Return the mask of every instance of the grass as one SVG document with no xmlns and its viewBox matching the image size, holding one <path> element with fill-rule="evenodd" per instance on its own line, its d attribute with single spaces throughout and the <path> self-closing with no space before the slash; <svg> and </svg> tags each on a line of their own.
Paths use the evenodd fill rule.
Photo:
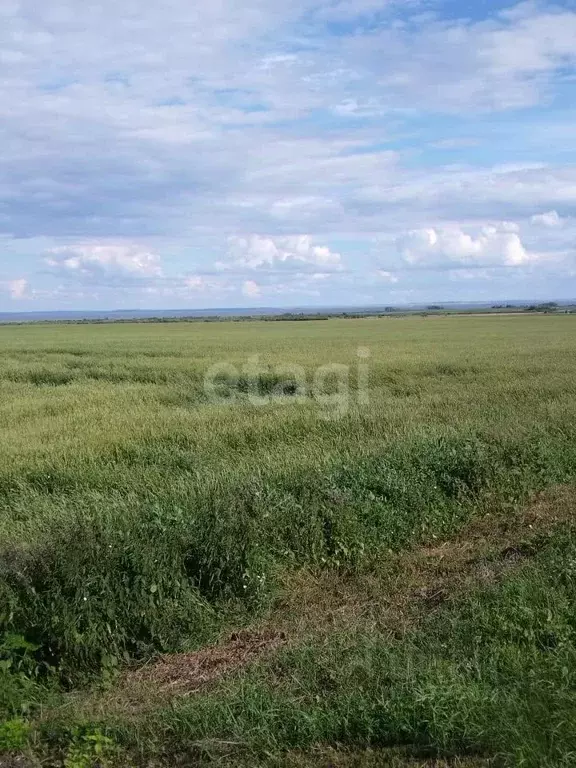
<svg viewBox="0 0 576 768">
<path fill-rule="evenodd" d="M 576 474 L 576 337 L 573 316 L 531 316 L 377 318 L 275 323 L 194 323 L 3 327 L 0 331 L 0 417 L 4 438 L 0 451 L 0 713 L 4 718 L 4 747 L 65 764 L 176 764 L 179 759 L 230 765 L 419 764 L 428 759 L 460 760 L 460 765 L 572 765 L 576 746 L 568 724 L 573 716 L 573 564 L 576 560 L 569 515 L 546 517 L 545 540 L 487 584 L 473 574 L 445 600 L 445 586 L 421 594 L 400 588 L 414 576 L 411 555 L 440 542 L 457 541 L 480 520 L 511 521 L 536 493 L 553 486 L 573 487 Z M 195 695 L 155 700 L 153 680 L 136 698 L 155 701 L 152 711 L 133 702 L 103 712 L 94 701 L 107 701 L 111 691 L 86 693 L 104 683 L 122 703 L 123 670 L 155 657 L 203 648 L 242 626 L 284 627 L 289 644 Z M 499 559 L 503 545 L 522 554 L 522 543 L 497 528 L 490 556 Z M 213 364 L 216 392 L 224 396 L 216 403 L 203 382 Z M 383 619 L 402 594 L 404 609 L 395 609 L 396 629 Z"/>
</svg>

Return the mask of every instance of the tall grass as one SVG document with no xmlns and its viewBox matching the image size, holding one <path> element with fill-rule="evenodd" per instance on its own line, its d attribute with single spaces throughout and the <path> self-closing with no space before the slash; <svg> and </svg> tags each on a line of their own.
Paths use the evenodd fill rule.
<svg viewBox="0 0 576 768">
<path fill-rule="evenodd" d="M 160 749 L 191 750 L 200 764 L 217 763 L 224 750 L 233 751 L 223 762 L 229 765 L 279 765 L 285 751 L 330 744 L 359 749 L 403 746 L 407 755 L 450 758 L 459 755 L 491 758 L 487 765 L 567 768 L 575 763 L 576 735 L 573 725 L 576 714 L 576 651 L 574 533 L 570 528 L 547 542 L 538 556 L 499 583 L 479 589 L 444 606 L 395 643 L 382 633 L 351 627 L 320 643 L 309 642 L 283 653 L 202 696 L 181 699 L 176 705 L 127 725 L 111 725 L 118 738 L 128 744 L 156 744 Z"/>
<path fill-rule="evenodd" d="M 393 550 L 456 531 L 481 504 L 508 505 L 550 481 L 571 479 L 576 460 L 575 448 L 558 440 L 548 451 L 505 442 L 496 444 L 475 439 L 435 438 L 389 445 L 384 453 L 306 471 L 228 478 L 166 489 L 161 498 L 137 496 L 126 500 L 121 492 L 91 495 L 68 489 L 63 500 L 61 480 L 38 495 L 47 502 L 55 517 L 45 510 L 35 540 L 5 551 L 0 572 L 0 587 L 6 611 L 0 618 L 5 631 L 21 634 L 39 646 L 38 654 L 72 678 L 77 670 L 93 670 L 113 659 L 140 658 L 154 652 L 204 642 L 218 626 L 217 615 L 231 609 L 232 601 L 240 601 L 247 609 L 257 607 L 274 594 L 275 579 L 282 569 L 303 565 L 352 569 L 367 568 Z"/>
<path fill-rule="evenodd" d="M 262 608 L 273 598 L 280 573 L 298 566 L 370 569 L 390 551 L 456 531 L 479 507 L 515 505 L 531 491 L 552 483 L 573 481 L 576 470 L 576 378 L 574 317 L 433 318 L 330 320 L 313 323 L 171 324 L 0 328 L 0 420 L 4 438 L 0 450 L 0 635 L 21 637 L 34 645 L 36 663 L 53 667 L 68 685 L 111 665 L 205 642 L 229 619 Z M 230 362 L 240 368 L 255 353 L 267 368 L 259 394 L 274 391 L 278 367 L 298 363 L 311 379 L 318 365 L 332 363 L 351 365 L 349 411 L 341 419 L 314 398 L 272 398 L 267 405 L 252 405 L 241 382 L 235 404 L 211 404 L 203 388 L 204 373 L 213 362 Z M 358 402 L 357 347 L 370 348 L 369 405 Z"/>
</svg>

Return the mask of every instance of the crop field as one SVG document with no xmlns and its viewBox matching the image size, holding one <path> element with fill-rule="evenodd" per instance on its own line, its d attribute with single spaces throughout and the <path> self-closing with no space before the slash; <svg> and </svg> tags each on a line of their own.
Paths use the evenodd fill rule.
<svg viewBox="0 0 576 768">
<path fill-rule="evenodd" d="M 287 321 L 136 323 L 87 325 L 45 324 L 0 327 L 0 765 L 37 766 L 336 766 L 574 766 L 576 755 L 576 315 L 445 316 Z"/>
</svg>

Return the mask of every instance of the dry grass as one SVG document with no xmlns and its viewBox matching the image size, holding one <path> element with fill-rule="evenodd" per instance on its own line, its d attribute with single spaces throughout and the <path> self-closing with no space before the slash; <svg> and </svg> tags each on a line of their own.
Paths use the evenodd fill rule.
<svg viewBox="0 0 576 768">
<path fill-rule="evenodd" d="M 243 630 L 232 634 L 228 642 L 206 647 L 196 652 L 164 655 L 154 662 L 124 676 L 120 681 L 120 687 L 147 686 L 153 687 L 156 695 L 189 695 L 202 690 L 224 676 L 240 670 L 256 660 L 285 644 L 286 636 L 281 632 L 267 631 L 255 632 Z"/>
<path fill-rule="evenodd" d="M 534 552 L 542 538 L 551 535 L 557 526 L 576 518 L 576 489 L 571 486 L 556 486 L 534 496 L 529 503 L 504 515 L 487 512 L 472 519 L 458 535 L 430 546 L 417 546 L 397 554 L 391 553 L 376 573 L 346 574 L 330 571 L 312 571 L 304 569 L 288 575 L 276 607 L 266 626 L 278 628 L 290 638 L 301 638 L 310 633 L 327 633 L 353 625 L 361 624 L 398 635 L 409 629 L 420 616 L 463 591 L 478 585 L 494 583 L 523 558 Z"/>
<path fill-rule="evenodd" d="M 329 748 L 323 749 L 319 748 L 306 753 L 289 753 L 282 762 L 282 768 L 429 768 L 488 768 L 493 763 L 488 760 L 476 758 L 456 758 L 449 760 L 427 759 L 415 759 L 407 757 L 396 750 L 337 750 Z"/>
</svg>

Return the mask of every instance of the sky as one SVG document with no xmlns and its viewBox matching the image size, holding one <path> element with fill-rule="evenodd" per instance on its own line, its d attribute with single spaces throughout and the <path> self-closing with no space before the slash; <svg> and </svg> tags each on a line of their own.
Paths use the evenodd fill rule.
<svg viewBox="0 0 576 768">
<path fill-rule="evenodd" d="M 576 0 L 512 3 L 495 0 L 119 0 L 0 0 L 0 311 L 141 308 L 279 307 L 576 298 Z"/>
</svg>

